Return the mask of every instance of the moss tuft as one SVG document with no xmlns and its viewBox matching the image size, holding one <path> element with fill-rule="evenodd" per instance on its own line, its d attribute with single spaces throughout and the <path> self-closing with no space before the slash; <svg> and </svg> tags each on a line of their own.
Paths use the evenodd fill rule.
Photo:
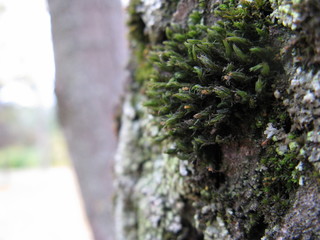
<svg viewBox="0 0 320 240">
<path fill-rule="evenodd" d="M 157 117 L 162 129 L 163 138 L 170 138 L 175 144 L 175 149 L 170 149 L 170 153 L 176 154 L 182 159 L 191 159 L 199 155 L 199 151 L 206 145 L 220 143 L 230 140 L 230 135 L 238 137 L 245 131 L 251 130 L 247 122 L 254 122 L 267 109 L 265 102 L 272 102 L 271 85 L 281 69 L 275 57 L 278 50 L 273 47 L 268 36 L 270 23 L 268 17 L 270 7 L 268 7 L 266 1 L 240 1 L 240 4 L 236 4 L 232 1 L 226 1 L 214 12 L 223 19 L 212 26 L 203 25 L 201 13 L 196 11 L 191 13 L 187 28 L 183 29 L 178 25 L 172 24 L 166 31 L 167 40 L 155 47 L 149 57 L 155 69 L 146 84 L 146 93 L 149 100 L 144 104 L 151 109 L 151 113 Z M 244 131 L 239 130 L 240 125 Z M 254 120 L 251 116 L 256 116 Z"/>
</svg>

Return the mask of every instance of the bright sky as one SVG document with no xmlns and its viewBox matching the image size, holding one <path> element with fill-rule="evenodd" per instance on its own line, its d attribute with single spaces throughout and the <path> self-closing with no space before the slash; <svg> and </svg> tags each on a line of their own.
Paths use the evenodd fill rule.
<svg viewBox="0 0 320 240">
<path fill-rule="evenodd" d="M 54 65 L 50 23 L 50 19 L 45 0 L 0 0 L 0 79 L 0 83 L 3 87 L 0 92 L 0 100 L 4 102 L 12 102 L 23 106 L 30 107 L 36 106 L 49 107 L 54 104 L 53 84 L 54 82 Z"/>
<path fill-rule="evenodd" d="M 124 7 L 127 6 L 128 6 L 130 0 L 121 0 L 122 4 Z"/>
<path fill-rule="evenodd" d="M 47 6 L 46 0 L 0 0 L 0 87 L 0 102 L 14 103 L 26 107 L 49 107 L 53 106 L 55 101 L 54 92 L 54 62 L 51 32 L 50 17 Z M 122 4 L 126 6 L 130 0 L 122 0 Z"/>
</svg>

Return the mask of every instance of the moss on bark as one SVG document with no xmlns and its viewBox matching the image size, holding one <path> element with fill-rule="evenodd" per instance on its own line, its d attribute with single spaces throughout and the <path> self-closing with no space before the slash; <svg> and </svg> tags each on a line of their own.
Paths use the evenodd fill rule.
<svg viewBox="0 0 320 240">
<path fill-rule="evenodd" d="M 318 33 L 310 26 L 319 26 L 317 16 L 298 22 L 298 16 L 311 16 L 320 5 L 313 1 L 227 1 L 199 1 L 183 0 L 170 4 L 161 0 L 149 2 L 145 1 L 132 1 L 131 16 L 140 20 L 130 21 L 131 28 L 138 29 L 139 38 L 132 36 L 133 60 L 132 70 L 134 78 L 131 99 L 126 103 L 132 115 L 128 119 L 128 112 L 124 114 L 124 123 L 120 140 L 123 144 L 119 152 L 117 178 L 122 189 L 118 202 L 119 212 L 129 216 L 120 227 L 122 239 L 294 239 L 304 239 L 319 238 L 319 169 L 319 138 L 320 92 L 318 58 Z M 204 45 L 219 42 L 219 31 L 232 32 L 222 38 L 216 54 L 212 54 L 213 49 L 205 50 Z M 272 53 L 267 61 L 257 57 L 261 62 L 254 62 L 255 50 L 269 49 Z M 255 35 L 247 32 L 248 21 L 255 26 L 255 33 L 267 39 L 254 44 Z M 217 78 L 216 83 L 209 82 L 210 72 L 215 70 L 217 63 L 221 66 L 221 74 L 213 74 L 210 78 Z M 262 79 L 266 78 L 267 70 L 263 62 L 268 62 L 268 66 L 273 72 L 264 86 Z M 212 125 L 208 124 L 218 113 L 229 114 Z M 201 122 L 200 130 L 188 125 L 190 121 Z M 150 49 L 158 49 L 153 57 L 149 56 Z M 307 12 L 302 12 L 296 7 L 302 4 Z M 157 69 L 151 63 L 155 60 L 161 65 Z M 157 78 L 149 87 L 148 83 L 152 76 Z M 209 39 L 212 30 L 216 31 L 215 37 Z M 302 48 L 307 42 L 311 51 Z M 307 38 L 305 33 L 313 31 L 312 36 Z M 249 76 L 248 84 L 240 83 Z M 234 69 L 225 72 L 231 63 Z M 152 112 L 142 105 L 152 106 Z M 263 87 L 264 97 L 258 96 Z M 183 58 L 173 61 L 177 54 Z M 225 83 L 226 76 L 233 83 Z M 284 7 L 295 9 L 286 11 Z M 188 65 L 192 68 L 188 74 Z M 301 217 L 295 211 L 301 211 Z"/>
</svg>

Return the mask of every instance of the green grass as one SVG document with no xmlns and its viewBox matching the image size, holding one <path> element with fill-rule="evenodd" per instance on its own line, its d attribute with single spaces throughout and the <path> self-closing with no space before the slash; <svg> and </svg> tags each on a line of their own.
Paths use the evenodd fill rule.
<svg viewBox="0 0 320 240">
<path fill-rule="evenodd" d="M 0 150 L 0 168 L 19 168 L 34 167 L 39 166 L 40 162 L 40 159 L 39 152 L 35 147 L 19 146 L 11 146 Z"/>
</svg>

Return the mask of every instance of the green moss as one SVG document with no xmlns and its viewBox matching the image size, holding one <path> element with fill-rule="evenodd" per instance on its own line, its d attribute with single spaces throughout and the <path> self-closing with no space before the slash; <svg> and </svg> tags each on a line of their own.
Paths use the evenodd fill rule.
<svg viewBox="0 0 320 240">
<path fill-rule="evenodd" d="M 202 25 L 202 15 L 198 11 L 191 12 L 188 27 L 184 29 L 177 25 L 172 25 L 166 30 L 167 40 L 153 49 L 150 59 L 155 69 L 154 73 L 147 79 L 146 92 L 149 99 L 145 104 L 151 109 L 151 113 L 158 118 L 159 123 L 163 129 L 162 134 L 176 143 L 176 149 L 171 149 L 171 153 L 175 153 L 181 158 L 192 158 L 198 155 L 200 150 L 206 145 L 224 142 L 230 134 L 237 137 L 242 134 L 238 127 L 244 125 L 245 132 L 248 130 L 247 123 L 256 121 L 249 116 L 259 116 L 265 109 L 265 103 L 272 101 L 270 97 L 271 85 L 279 70 L 279 65 L 274 58 L 275 54 L 278 50 L 271 47 L 268 30 L 270 23 L 268 19 L 268 8 L 265 1 L 256 1 L 252 3 L 244 1 L 239 6 L 233 1 L 227 1 L 214 12 L 223 19 L 212 26 Z M 261 127 L 262 123 L 257 124 Z"/>
<path fill-rule="evenodd" d="M 144 44 L 142 43 L 146 44 L 148 41 L 148 39 L 144 32 L 145 25 L 141 17 L 141 13 L 140 15 L 137 11 L 137 7 L 141 4 L 141 0 L 131 0 L 129 5 L 128 8 L 128 13 L 130 17 L 129 20 L 127 24 L 129 28 L 129 31 L 130 39 L 136 41 L 137 43 Z"/>
<path fill-rule="evenodd" d="M 137 9 L 142 2 L 139 0 L 132 0 L 128 7 L 129 19 L 127 24 L 129 28 L 129 32 L 130 42 L 133 58 L 131 58 L 131 66 L 134 70 L 132 72 L 135 83 L 138 83 L 139 86 L 150 76 L 152 68 L 151 63 L 147 59 L 149 41 L 148 37 L 145 33 L 145 25 L 142 19 L 141 13 L 137 13 Z"/>
<path fill-rule="evenodd" d="M 136 82 L 142 85 L 143 82 L 152 74 L 153 70 L 153 68 L 149 61 L 146 60 L 146 57 L 148 53 L 148 49 L 145 45 L 140 43 L 136 48 L 134 51 L 135 55 L 136 55 L 137 65 L 134 72 L 134 78 Z"/>
<path fill-rule="evenodd" d="M 280 215 L 285 213 L 289 206 L 290 200 L 292 196 L 298 187 L 299 183 L 299 179 L 302 173 L 298 168 L 298 164 L 302 159 L 300 153 L 301 146 L 297 143 L 297 139 L 299 139 L 299 133 L 290 133 L 288 134 L 280 133 L 286 135 L 286 137 L 271 143 L 266 148 L 260 162 L 264 167 L 265 169 L 262 173 L 262 183 L 260 187 L 260 191 L 257 191 L 262 204 L 259 208 L 262 213 L 267 216 L 268 221 L 275 222 Z M 277 212 L 277 214 L 270 214 L 270 208 Z M 279 122 L 280 126 L 285 124 Z"/>
</svg>

